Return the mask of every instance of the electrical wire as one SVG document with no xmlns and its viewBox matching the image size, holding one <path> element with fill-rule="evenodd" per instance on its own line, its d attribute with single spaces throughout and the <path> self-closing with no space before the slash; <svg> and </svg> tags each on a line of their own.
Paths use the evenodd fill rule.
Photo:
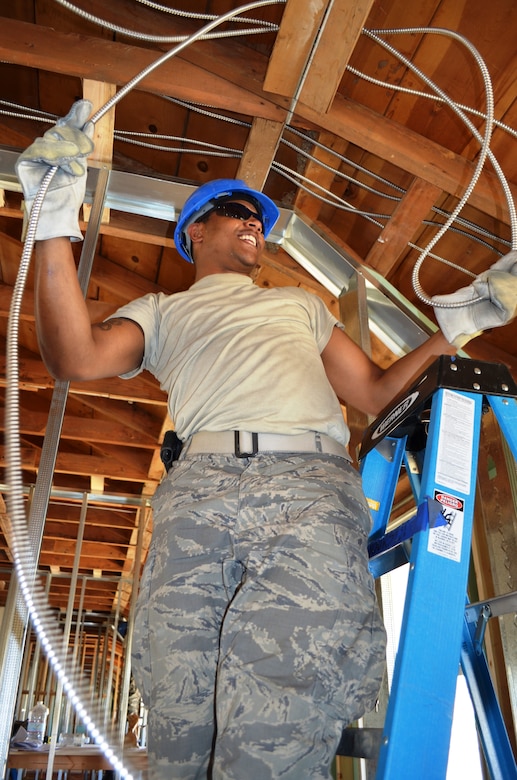
<svg viewBox="0 0 517 780">
<path fill-rule="evenodd" d="M 302 149 L 286 139 L 282 139 L 285 146 L 295 150 L 309 161 L 317 164 L 322 168 L 331 172 L 338 178 L 343 179 L 360 187 L 370 193 L 389 200 L 399 202 L 401 197 L 382 192 L 362 182 L 360 182 L 352 176 L 346 174 L 339 169 L 333 168 L 332 166 L 317 158 L 305 150 Z M 342 160 L 352 164 L 351 162 L 336 152 L 336 156 L 339 156 Z M 326 150 L 333 153 L 333 150 Z"/>
<path fill-rule="evenodd" d="M 458 203 L 447 220 L 423 251 L 414 266 L 412 277 L 412 284 L 414 292 L 421 301 L 431 306 L 438 306 L 442 308 L 459 308 L 464 306 L 465 302 L 435 304 L 423 289 L 419 277 L 421 267 L 427 255 L 447 230 L 468 200 L 479 178 L 488 157 L 496 171 L 505 195 L 510 215 L 512 238 L 512 249 L 517 248 L 517 216 L 511 192 L 503 172 L 489 147 L 491 136 L 494 110 L 493 105 L 493 92 L 489 72 L 477 49 L 464 37 L 450 30 L 424 27 L 386 30 L 369 30 L 363 29 L 363 33 L 374 40 L 396 57 L 421 78 L 425 84 L 435 91 L 460 118 L 468 126 L 474 137 L 481 142 L 481 149 L 470 181 Z M 467 116 L 447 95 L 404 55 L 380 37 L 380 35 L 403 34 L 422 34 L 429 33 L 446 35 L 462 43 L 474 57 L 483 78 L 486 100 L 486 113 L 485 132 L 483 137 Z M 469 301 L 469 305 L 474 305 L 483 300 L 482 296 Z"/>
<path fill-rule="evenodd" d="M 347 202 L 342 198 L 297 172 L 278 162 L 272 161 L 271 169 L 309 193 L 318 197 L 320 201 L 344 210 L 353 212 L 361 216 L 387 220 L 392 216 L 362 211 Z M 124 131 L 118 131 L 113 135 L 119 141 L 133 144 L 159 151 L 174 153 L 200 153 L 200 148 L 190 149 L 186 147 L 171 147 L 142 141 L 141 137 L 174 140 L 183 142 L 186 140 L 176 136 L 172 136 Z M 242 150 L 189 139 L 189 143 L 196 145 L 203 146 L 202 153 L 208 156 L 213 156 L 233 158 L 241 158 Z M 300 149 L 293 144 L 287 144 L 314 162 L 320 162 L 310 154 Z M 353 178 L 333 169 L 324 163 L 323 166 L 351 182 L 357 183 Z M 314 188 L 318 189 L 326 195 L 315 193 Z M 370 191 L 377 192 L 366 185 L 361 185 Z M 303 182 L 312 185 L 306 187 Z"/>
<path fill-rule="evenodd" d="M 242 155 L 242 150 L 180 136 L 122 130 L 117 130 L 114 134 L 115 140 L 162 152 L 192 154 L 201 152 L 207 156 L 238 158 Z M 291 148 L 308 160 L 331 172 L 335 177 L 345 179 L 359 188 L 385 199 L 400 202 L 407 191 L 396 184 L 319 142 L 316 138 L 288 125 L 286 130 L 302 141 L 335 156 L 344 163 L 376 181 L 396 191 L 398 195 L 391 195 L 367 184 L 322 161 L 306 150 L 282 137 L 281 143 Z M 317 185 L 320 192 L 316 191 L 316 185 L 308 178 L 303 179 L 310 186 L 304 186 L 300 174 L 284 166 L 273 163 L 272 168 L 279 174 L 322 202 L 352 212 L 357 216 L 375 217 L 380 220 L 386 220 L 390 216 L 356 209 L 327 188 Z M 458 215 L 453 222 L 467 230 L 449 226 L 450 231 L 474 241 L 499 254 L 504 253 L 484 239 L 501 243 L 507 252 L 511 242 Z M 221 114 L 200 105 L 163 95 L 164 99 L 218 121 L 224 121 L 249 129 L 252 123 Z M 7 105 L 19 111 L 5 111 L 0 108 L 0 114 L 38 120 L 42 117 L 19 113 L 26 107 L 0 99 L 0 105 Z M 429 257 L 468 276 L 475 278 L 475 274 L 447 259 L 430 252 Z M 353 72 L 378 86 L 385 86 L 383 82 L 360 73 L 352 68 Z M 432 211 L 446 219 L 450 217 L 450 213 L 434 205 Z M 156 139 L 181 143 L 181 147 L 174 147 L 156 143 Z M 434 99 L 432 94 L 407 89 L 409 93 L 430 99 Z M 36 112 L 54 123 L 58 116 L 43 112 Z M 424 219 L 423 224 L 439 228 L 443 224 Z M 424 249 L 408 243 L 409 247 L 423 253 Z M 502 129 L 512 129 L 500 122 Z M 186 147 L 188 141 L 194 148 Z M 382 223 L 373 223 L 382 228 Z M 153 139 L 149 143 L 143 139 Z"/>
<path fill-rule="evenodd" d="M 202 20 L 209 21 L 217 18 L 217 16 L 213 14 L 198 13 L 191 11 L 185 11 L 171 8 L 149 0 L 136 0 L 138 3 L 167 14 L 195 20 Z M 274 31 L 278 30 L 278 25 L 262 20 L 251 19 L 244 17 L 237 17 L 232 19 L 232 22 L 240 23 L 261 24 L 267 26 Z"/>
<path fill-rule="evenodd" d="M 289 146 L 307 159 L 333 173 L 334 177 L 346 179 L 359 188 L 395 202 L 400 202 L 406 193 L 405 189 L 323 144 L 311 136 L 289 125 L 286 130 L 307 143 L 335 156 L 344 163 L 376 181 L 396 191 L 398 195 L 392 195 L 374 188 L 315 157 L 306 150 L 289 142 L 284 138 L 280 138 L 280 144 Z M 389 219 L 389 215 L 375 214 L 357 209 L 329 190 L 317 184 L 320 192 L 316 191 L 316 184 L 309 179 L 303 179 L 311 186 L 304 186 L 298 173 L 273 161 L 272 169 L 279 174 L 322 202 L 332 206 L 344 206 L 346 210 L 360 217 L 367 215 L 381 219 Z M 471 233 L 450 227 L 451 231 L 465 236 L 475 242 L 483 245 L 501 255 L 500 251 L 475 234 L 500 243 L 506 248 L 510 246 L 510 242 L 478 225 L 456 214 L 454 222 L 469 229 Z M 164 99 L 207 117 L 248 128 L 252 124 L 211 110 L 206 106 L 163 95 Z M 470 277 L 476 277 L 471 272 L 455 263 L 429 251 L 429 257 L 447 266 L 463 272 Z M 449 218 L 451 213 L 434 205 L 432 209 L 436 214 Z M 414 244 L 408 243 L 409 247 L 423 252 L 425 248 L 419 248 Z M 382 224 L 377 225 L 382 228 Z"/>
<path fill-rule="evenodd" d="M 125 28 L 98 17 L 78 7 L 67 0 L 54 0 L 56 2 L 87 21 L 124 36 L 154 43 L 177 43 L 189 40 L 191 36 L 184 35 L 164 36 L 144 33 Z M 246 29 L 230 30 L 211 34 L 207 33 L 196 38 L 196 40 L 205 40 L 254 34 L 268 33 L 277 30 L 278 26 L 268 22 L 264 23 L 257 20 L 242 19 L 243 22 L 262 24 L 261 27 Z M 211 15 L 200 16 L 211 21 L 217 21 L 219 17 Z M 271 0 L 269 4 L 286 2 L 286 0 Z M 227 17 L 224 21 L 233 20 L 233 17 Z M 206 29 L 210 29 L 207 24 Z"/>
<path fill-rule="evenodd" d="M 68 665 L 66 655 L 61 646 L 61 633 L 49 607 L 46 595 L 35 575 L 36 565 L 26 523 L 23 492 L 18 388 L 19 382 L 18 340 L 21 305 L 34 245 L 37 225 L 45 197 L 57 170 L 56 165 L 47 171 L 35 196 L 29 220 L 19 269 L 13 291 L 8 320 L 6 356 L 7 372 L 6 403 L 5 407 L 6 431 L 7 469 L 9 489 L 7 497 L 11 527 L 10 544 L 14 567 L 31 622 L 57 680 L 94 741 L 122 778 L 132 779 L 131 773 L 126 766 L 119 747 L 113 747 L 97 723 L 101 722 L 99 707 L 92 706 L 90 713 L 84 703 L 88 698 L 88 691 L 83 680 L 75 668 Z M 90 118 L 89 123 L 94 124 L 153 70 L 195 41 L 202 39 L 214 28 L 235 16 L 259 7 L 279 3 L 285 0 L 259 0 L 230 11 L 209 22 L 139 73 Z"/>
<path fill-rule="evenodd" d="M 406 193 L 405 189 L 375 172 L 348 158 L 335 150 L 328 147 L 306 133 L 288 125 L 286 130 L 309 144 L 335 156 L 344 163 L 376 181 L 396 191 L 398 195 L 392 195 L 370 187 L 363 182 L 353 177 L 349 177 L 338 168 L 333 168 L 300 147 L 291 145 L 301 156 L 330 171 L 337 177 L 341 177 L 348 180 L 359 188 L 367 190 L 380 197 L 399 202 Z M 163 95 L 162 97 L 170 102 L 210 118 L 249 128 L 252 124 L 217 112 L 211 107 Z M 478 225 L 456 214 L 454 222 L 467 228 L 471 231 L 509 248 L 510 242 Z M 322 202 L 334 206 L 339 197 L 323 187 L 319 187 L 324 196 L 309 187 L 303 187 L 296 178 L 298 174 L 291 170 L 292 176 L 288 179 Z M 429 251 L 429 257 L 464 272 L 467 276 L 473 276 L 468 270 Z M 451 213 L 434 205 L 432 209 L 436 214 L 449 218 Z M 472 240 L 486 246 L 485 242 L 476 235 L 462 233 Z M 276 170 L 280 174 L 287 178 L 284 172 L 290 170 L 284 165 L 284 171 Z M 280 138 L 280 144 L 285 145 L 291 144 L 284 138 Z M 354 212 L 357 216 L 362 216 L 363 212 L 358 209 Z M 500 123 L 502 130 L 509 126 Z M 430 98 L 434 97 L 427 93 L 421 93 Z M 377 85 L 385 86 L 384 82 L 377 82 Z M 495 252 L 502 253 L 490 246 Z M 351 206 L 348 211 L 355 211 Z M 415 245 L 408 244 L 412 249 Z M 452 232 L 462 232 L 456 229 Z"/>
<path fill-rule="evenodd" d="M 202 153 L 208 156 L 230 157 L 239 158 L 242 156 L 242 150 L 223 146 L 193 139 L 188 139 L 188 142 L 198 148 L 189 148 L 184 146 L 186 139 L 181 137 L 158 134 L 142 133 L 129 131 L 116 131 L 114 134 L 114 139 L 124 143 L 127 143 L 150 149 L 172 153 Z M 143 137 L 148 138 L 181 142 L 182 146 L 178 147 L 174 147 L 143 141 Z"/>
<path fill-rule="evenodd" d="M 431 87 L 436 95 L 433 99 L 439 99 L 451 107 L 468 127 L 481 144 L 481 151 L 475 170 L 468 187 L 454 210 L 447 215 L 446 221 L 435 236 L 421 252 L 420 257 L 415 265 L 412 281 L 415 292 L 424 303 L 449 308 L 464 306 L 464 302 L 453 304 L 436 304 L 426 295 L 419 281 L 419 271 L 426 257 L 430 256 L 469 275 L 470 272 L 454 263 L 431 254 L 432 248 L 456 220 L 460 224 L 472 227 L 472 224 L 458 217 L 473 190 L 488 156 L 492 163 L 503 188 L 508 204 L 512 230 L 512 242 L 510 246 L 515 246 L 517 223 L 512 195 L 501 168 L 490 148 L 491 128 L 495 124 L 513 135 L 515 133 L 509 126 L 495 120 L 493 116 L 493 97 L 490 76 L 484 62 L 478 52 L 466 38 L 451 31 L 440 28 L 411 28 L 407 29 L 371 31 L 363 30 L 363 34 L 368 35 L 402 61 Z M 454 102 L 435 84 L 398 51 L 378 37 L 378 35 L 405 33 L 432 33 L 449 35 L 462 43 L 471 52 L 479 67 L 484 81 L 487 106 L 487 113 L 473 112 L 485 119 L 487 127 L 483 138 L 462 110 L 462 106 Z M 273 162 L 272 169 L 324 202 L 335 205 L 336 196 L 308 179 L 280 164 Z M 282 138 L 280 142 L 289 145 L 308 159 L 372 192 L 397 201 L 399 197 L 379 192 L 335 169 Z M 385 216 L 357 210 L 341 201 L 341 207 L 365 217 L 377 224 L 375 218 L 384 220 Z M 322 196 L 300 182 L 305 181 L 325 192 L 327 196 Z M 353 70 L 356 74 L 384 87 L 384 83 L 366 76 L 360 72 Z M 334 151 L 321 146 L 350 164 L 354 165 Z M 201 113 L 218 118 L 224 118 L 211 112 L 201 111 Z M 476 225 L 476 230 L 483 235 L 491 235 Z M 304 138 L 302 133 L 289 126 L 289 130 Z M 488 245 L 476 236 L 471 236 L 472 240 Z M 493 239 L 505 244 L 504 239 L 492 235 Z M 432 94 L 417 92 L 421 96 L 433 98 Z M 474 304 L 483 299 L 479 298 L 469 303 Z M 438 213 L 445 214 L 444 210 L 434 209 Z M 309 141 L 316 145 L 315 138 Z M 193 106 L 182 101 L 182 105 Z M 224 117 L 225 121 L 236 121 Z M 409 244 L 413 248 L 418 248 L 413 244 Z M 386 181 L 389 186 L 396 186 Z"/>
<path fill-rule="evenodd" d="M 385 215 L 374 212 L 361 211 L 338 196 L 300 173 L 291 169 L 284 165 L 274 161 L 271 166 L 273 170 L 279 173 L 292 182 L 313 196 L 315 188 L 324 192 L 330 197 L 320 195 L 319 200 L 344 211 L 348 211 L 361 216 L 377 225 L 379 227 L 384 227 L 376 220 L 386 220 L 390 219 L 391 215 Z M 307 188 L 306 184 L 312 185 Z"/>
<path fill-rule="evenodd" d="M 242 155 L 242 150 L 202 141 L 175 136 L 152 133 L 145 133 L 133 131 L 118 130 L 114 134 L 114 138 L 122 143 L 127 143 L 158 151 L 181 154 L 197 153 L 201 151 L 204 155 L 239 159 Z M 364 211 L 357 208 L 336 194 L 286 166 L 275 161 L 271 164 L 273 170 L 322 202 L 340 209 L 368 219 L 379 227 L 384 227 L 381 223 L 374 220 L 388 220 L 391 215 Z M 330 166 L 320 161 L 308 152 L 287 141 L 286 144 L 308 159 L 322 165 L 336 176 L 342 178 L 382 197 L 384 194 Z M 175 141 L 181 143 L 182 147 L 174 147 L 161 144 L 145 142 L 143 138 Z M 10 112 L 4 112 L 18 117 L 40 119 L 23 114 L 14 114 Z M 250 123 L 237 121 L 242 126 L 251 127 Z M 189 148 L 184 145 L 187 140 L 196 148 Z M 213 114 L 214 117 L 221 119 L 226 117 Z M 58 118 L 54 115 L 51 115 L 51 122 Z M 0 108 L 0 114 L 4 113 Z"/>
<path fill-rule="evenodd" d="M 327 147 L 316 139 L 312 139 L 305 133 L 297 129 L 290 125 L 287 129 L 291 133 L 301 138 L 311 142 L 314 146 L 335 156 L 342 162 L 373 179 L 375 181 L 385 185 L 388 187 L 397 191 L 397 193 L 405 194 L 405 190 L 394 183 L 363 166 L 359 163 L 348 158 L 336 150 Z M 395 196 L 382 192 L 373 190 L 370 190 L 382 197 L 394 200 L 400 200 L 400 196 Z M 354 183 L 358 186 L 362 187 L 367 185 L 355 179 Z M 334 169 L 330 168 L 337 176 L 339 173 L 339 169 Z M 316 158 L 311 158 L 316 162 L 321 164 L 321 161 Z"/>
<path fill-rule="evenodd" d="M 468 125 L 472 132 L 476 134 L 476 128 L 470 124 L 461 112 L 466 111 L 487 119 L 487 115 L 481 112 L 453 102 L 449 97 L 444 95 L 435 84 L 428 79 L 414 66 L 403 58 L 401 54 L 392 47 L 388 47 L 394 55 L 401 59 L 429 84 L 433 87 L 434 93 L 427 93 L 395 85 L 393 88 L 414 95 L 443 102 L 451 106 Z M 309 160 L 334 173 L 334 175 L 356 184 L 359 187 L 379 196 L 399 202 L 402 197 L 383 193 L 358 180 L 354 176 L 349 176 L 339 169 L 333 167 L 314 157 L 305 150 L 295 146 L 282 137 L 281 143 L 290 146 Z M 323 202 L 331 204 L 335 201 L 350 211 L 354 211 L 358 216 L 374 216 L 372 212 L 367 212 L 344 205 L 347 203 L 324 188 L 319 187 L 324 196 L 308 187 L 302 186 L 298 178 L 299 174 L 284 166 L 276 170 L 280 175 L 296 184 L 300 185 L 306 191 Z M 388 186 L 403 194 L 404 190 L 385 179 L 349 160 L 335 151 L 329 149 L 313 138 L 308 139 L 306 135 L 292 127 L 286 126 L 288 130 L 299 137 L 335 155 L 345 163 L 374 177 Z M 442 227 L 442 232 L 423 250 L 414 272 L 418 275 L 419 269 L 425 257 L 432 247 L 455 220 L 460 224 L 467 224 L 455 212 L 447 214 L 448 223 Z M 162 11 L 186 17 L 197 18 L 216 18 L 207 14 L 195 14 L 165 7 L 147 0 L 136 0 L 143 4 Z M 201 109 L 197 106 L 176 99 L 168 98 L 179 104 L 209 116 L 249 127 L 250 123 L 243 122 Z M 205 144 L 204 153 L 208 156 L 233 157 L 239 154 L 239 150 L 227 149 L 213 145 Z M 471 44 L 462 37 L 450 31 L 439 28 L 417 28 L 417 32 L 430 32 L 445 33 L 451 35 L 459 40 L 472 50 Z M 385 87 L 386 83 L 367 75 L 350 66 L 349 70 L 356 75 L 376 85 Z M 173 149 L 153 143 L 148 145 L 148 148 L 155 148 L 160 151 L 176 151 L 180 153 L 192 153 L 196 150 L 189 149 L 184 146 L 180 149 Z M 484 235 L 509 246 L 508 242 L 483 230 L 483 228 L 477 226 L 471 228 L 478 233 Z M 504 176 L 489 147 L 486 153 L 492 162 L 504 186 Z M 517 132 L 507 125 L 494 119 L 493 124 L 516 136 Z M 510 209 L 513 205 L 513 200 L 508 187 L 506 192 L 507 198 L 510 202 Z M 382 33 L 405 32 L 405 29 L 397 30 L 379 31 Z M 472 239 L 486 245 L 484 241 L 472 235 Z M 375 40 L 384 45 L 375 35 L 375 31 L 370 31 Z M 434 207 L 435 212 L 443 215 L 445 212 Z M 77 13 L 86 14 L 86 13 L 74 7 Z M 378 219 L 383 219 L 385 215 L 377 214 Z M 424 297 L 424 302 L 429 304 L 431 300 Z M 191 140 L 192 145 L 203 143 Z M 474 49 L 474 56 L 479 60 L 479 56 Z M 128 143 L 138 143 L 135 141 L 127 140 Z M 247 21 L 253 23 L 257 21 L 252 19 Z M 363 34 L 371 34 L 366 29 Z M 61 3 L 67 0 L 56 0 Z M 489 76 L 486 71 L 485 80 Z M 143 142 L 139 145 L 146 146 Z M 448 264 L 451 261 L 444 261 Z"/>
<path fill-rule="evenodd" d="M 378 79 L 357 69 L 351 65 L 347 65 L 346 70 L 361 79 L 380 87 L 384 89 L 388 88 L 394 91 L 426 99 L 431 99 L 436 102 L 446 104 L 447 106 L 448 101 L 440 95 L 421 91 L 398 84 L 393 84 L 389 82 Z M 466 113 L 469 113 L 486 121 L 487 116 L 484 112 L 469 106 L 454 101 L 457 108 Z M 494 118 L 493 125 L 498 128 L 517 138 L 517 130 L 498 119 Z"/>
</svg>

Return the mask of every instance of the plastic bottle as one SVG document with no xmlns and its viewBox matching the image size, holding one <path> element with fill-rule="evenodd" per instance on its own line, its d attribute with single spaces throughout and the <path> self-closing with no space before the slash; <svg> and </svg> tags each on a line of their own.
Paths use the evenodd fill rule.
<svg viewBox="0 0 517 780">
<path fill-rule="evenodd" d="M 32 709 L 29 714 L 27 729 L 28 736 L 27 740 L 42 746 L 44 739 L 47 719 L 49 711 L 42 701 L 39 701 Z"/>
</svg>

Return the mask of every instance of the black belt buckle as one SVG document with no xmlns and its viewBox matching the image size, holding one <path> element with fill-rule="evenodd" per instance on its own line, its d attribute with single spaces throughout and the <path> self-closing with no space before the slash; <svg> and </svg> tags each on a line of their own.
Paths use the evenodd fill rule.
<svg viewBox="0 0 517 780">
<path fill-rule="evenodd" d="M 240 448 L 240 433 L 242 432 L 236 430 L 234 433 L 234 449 L 236 457 L 241 458 L 245 458 L 254 457 L 258 452 L 258 433 L 253 432 L 251 435 L 252 437 L 252 452 L 242 452 Z"/>
</svg>

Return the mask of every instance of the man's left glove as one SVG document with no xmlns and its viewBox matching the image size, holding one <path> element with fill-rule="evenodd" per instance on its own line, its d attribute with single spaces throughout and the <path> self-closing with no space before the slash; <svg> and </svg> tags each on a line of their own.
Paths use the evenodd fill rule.
<svg viewBox="0 0 517 780">
<path fill-rule="evenodd" d="M 501 258 L 486 271 L 477 276 L 471 284 L 450 294 L 433 296 L 430 300 L 434 303 L 462 303 L 466 305 L 455 308 L 445 308 L 433 306 L 435 314 L 441 329 L 448 341 L 459 348 L 483 331 L 509 323 L 517 315 L 517 251 L 513 250 Z"/>
<path fill-rule="evenodd" d="M 45 175 L 51 167 L 58 167 L 43 201 L 36 230 L 35 240 L 43 240 L 56 237 L 67 236 L 72 240 L 82 240 L 83 237 L 79 227 L 79 210 L 84 200 L 87 173 L 86 158 L 93 151 L 94 145 L 92 139 L 93 127 L 91 123 L 85 127 L 92 110 L 92 103 L 87 100 L 80 100 L 75 103 L 65 117 L 57 121 L 56 125 L 47 131 L 20 155 L 15 166 L 17 175 L 22 187 L 25 201 L 24 210 L 24 222 L 26 227 L 34 199 Z"/>
</svg>

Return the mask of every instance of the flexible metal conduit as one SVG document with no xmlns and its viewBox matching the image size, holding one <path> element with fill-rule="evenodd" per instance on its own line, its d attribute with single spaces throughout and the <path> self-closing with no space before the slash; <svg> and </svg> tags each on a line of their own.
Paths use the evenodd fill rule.
<svg viewBox="0 0 517 780">
<path fill-rule="evenodd" d="M 493 165 L 504 191 L 510 215 L 512 236 L 512 249 L 517 249 L 517 215 L 511 192 L 505 177 L 496 159 L 489 149 L 494 118 L 493 91 L 489 72 L 480 54 L 470 41 L 453 31 L 441 28 L 430 28 L 424 27 L 381 30 L 363 30 L 364 34 L 373 39 L 396 57 L 421 78 L 429 87 L 435 91 L 460 118 L 481 143 L 481 150 L 470 182 L 454 210 L 444 224 L 431 240 L 421 254 L 415 265 L 412 277 L 413 289 L 421 301 L 429 305 L 433 305 L 432 301 L 422 288 L 419 278 L 420 269 L 427 255 L 453 222 L 468 200 L 477 182 L 488 157 Z M 407 58 L 380 37 L 380 35 L 404 34 L 441 34 L 452 38 L 463 44 L 473 56 L 482 76 L 485 88 L 486 106 L 484 136 L 480 134 L 476 127 L 455 102 L 450 99 L 444 92 Z M 442 308 L 457 308 L 465 305 L 464 301 L 459 303 L 438 304 Z M 469 305 L 474 305 L 478 301 L 473 299 Z"/>
<path fill-rule="evenodd" d="M 125 765 L 120 744 L 109 734 L 105 734 L 101 726 L 102 716 L 99 706 L 87 707 L 87 691 L 83 681 L 75 669 L 69 664 L 61 646 L 61 633 L 53 618 L 45 596 L 35 575 L 40 539 L 30 539 L 27 530 L 23 498 L 22 470 L 19 426 L 18 378 L 19 374 L 17 349 L 21 304 L 34 244 L 36 229 L 44 199 L 57 169 L 52 166 L 45 176 L 33 204 L 19 270 L 12 296 L 8 325 L 7 343 L 6 440 L 8 466 L 7 470 L 9 487 L 8 500 L 11 529 L 9 541 L 19 586 L 34 629 L 58 681 L 91 736 L 122 778 L 133 778 L 131 772 Z M 139 73 L 88 120 L 95 124 L 153 70 L 194 42 L 203 38 L 214 28 L 236 16 L 256 8 L 285 2 L 285 0 L 260 0 L 236 8 L 212 20 Z M 8 655 L 4 678 L 11 686 L 11 694 L 19 677 L 19 648 L 13 644 Z M 0 742 L 0 751 L 5 750 L 5 755 L 0 754 L 2 771 L 6 764 L 11 718 L 2 718 L 7 737 Z"/>
<path fill-rule="evenodd" d="M 176 43 L 190 40 L 189 36 L 163 36 L 148 34 L 121 27 L 98 17 L 78 7 L 67 0 L 54 0 L 59 4 L 89 22 L 100 26 L 113 32 L 141 40 L 160 43 Z M 246 18 L 236 19 L 232 18 L 241 12 L 238 10 L 231 12 L 231 16 L 225 15 L 225 20 L 238 21 L 242 23 L 261 25 L 255 28 L 242 29 L 213 33 L 208 32 L 212 29 L 208 25 L 204 28 L 205 32 L 200 36 L 196 37 L 196 40 L 206 40 L 214 38 L 223 38 L 276 31 L 278 27 L 270 22 Z M 148 6 L 160 11 L 189 18 L 215 21 L 218 26 L 220 17 L 207 14 L 194 14 L 190 12 L 182 12 L 152 3 L 137 0 Z M 284 3 L 286 0 L 272 0 L 262 4 Z M 260 6 L 256 4 L 245 6 L 249 9 Z"/>
<path fill-rule="evenodd" d="M 414 272 L 413 281 L 415 292 L 422 301 L 429 304 L 430 300 L 421 288 L 418 275 L 422 262 L 462 209 L 474 187 L 487 157 L 493 164 L 507 197 L 512 229 L 512 249 L 516 244 L 516 225 L 515 208 L 504 176 L 489 148 L 493 118 L 493 100 L 489 74 L 479 54 L 469 42 L 452 31 L 434 28 L 414 28 L 410 29 L 362 31 L 390 51 L 416 73 L 458 114 L 481 144 L 481 153 L 472 179 L 457 207 L 422 253 Z M 93 737 L 123 777 L 131 777 L 83 704 L 80 683 L 74 679 L 74 670 L 67 670 L 53 641 L 53 628 L 46 625 L 45 607 L 46 599 L 45 594 L 41 594 L 34 578 L 35 566 L 33 544 L 23 538 L 24 528 L 23 498 L 20 505 L 20 496 L 24 490 L 18 484 L 17 472 L 21 472 L 21 459 L 16 453 L 16 439 L 8 432 L 18 428 L 18 412 L 12 408 L 17 405 L 17 397 L 9 394 L 9 384 L 17 388 L 17 356 L 10 352 L 10 343 L 18 344 L 16 325 L 8 330 L 8 390 L 6 407 L 8 459 L 11 466 L 9 474 L 12 533 L 11 540 L 16 569 L 29 613 L 42 644 L 57 675 L 80 717 L 85 721 Z M 436 33 L 448 35 L 458 40 L 471 51 L 483 75 L 487 105 L 485 133 L 483 137 L 465 115 L 463 110 L 399 52 L 381 39 L 380 35 L 402 33 Z M 179 44 L 141 72 L 90 118 L 93 125 L 154 69 L 195 41 L 210 38 L 209 32 L 218 25 L 249 10 L 267 5 L 286 2 L 284 0 L 263 0 L 240 7 L 212 20 L 189 38 L 182 38 Z M 51 169 L 46 177 L 35 201 L 19 274 L 11 308 L 10 321 L 18 319 L 29 259 L 32 253 L 35 229 L 43 201 L 56 169 Z M 56 0 L 62 5 L 87 18 L 91 17 L 65 0 Z M 264 22 L 262 29 L 242 31 L 246 33 L 271 31 L 277 27 Z M 133 36 L 149 40 L 154 38 L 133 32 Z M 118 32 L 129 35 L 128 31 L 117 28 Z M 255 23 L 256 20 L 245 19 L 240 21 Z M 158 9 L 158 4 L 144 3 Z M 220 34 L 228 37 L 234 31 Z M 95 23 L 105 23 L 94 18 Z"/>
</svg>

